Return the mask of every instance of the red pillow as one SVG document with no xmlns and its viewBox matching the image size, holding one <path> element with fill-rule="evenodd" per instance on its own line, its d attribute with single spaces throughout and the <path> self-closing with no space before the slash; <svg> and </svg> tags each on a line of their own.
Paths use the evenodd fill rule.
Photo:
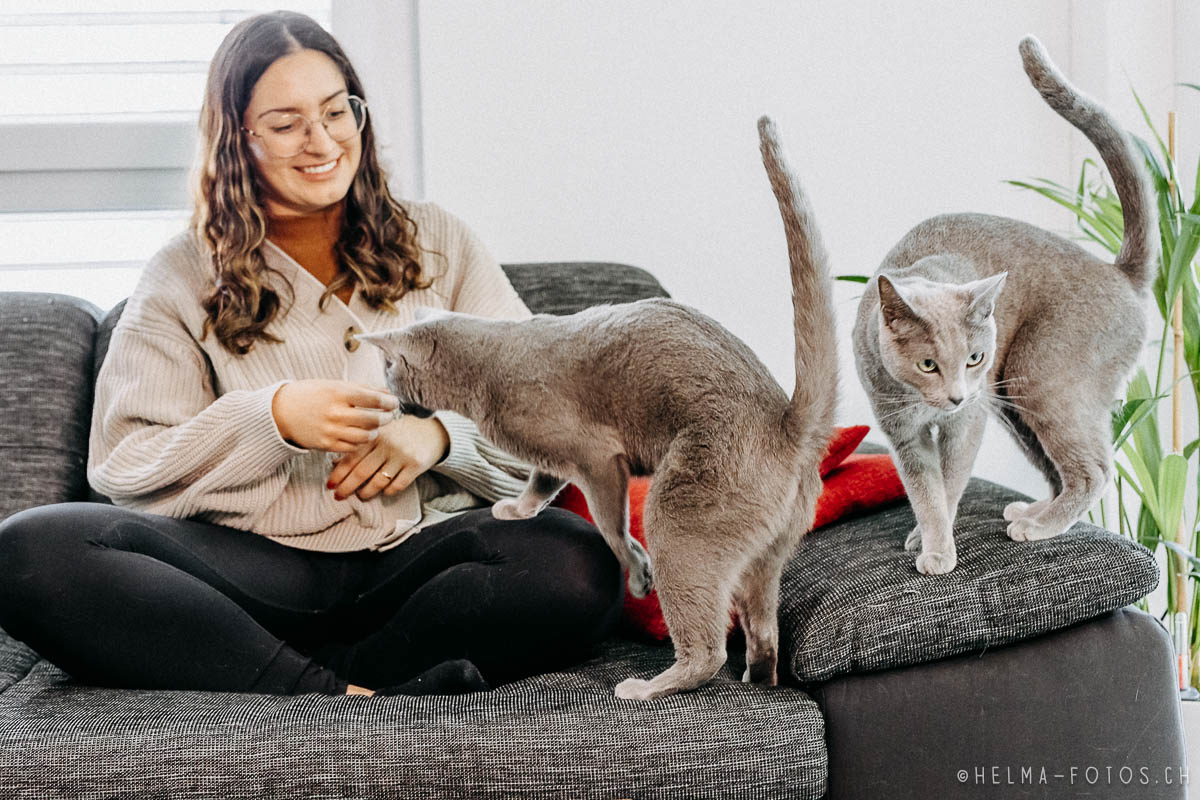
<svg viewBox="0 0 1200 800">
<path fill-rule="evenodd" d="M 835 429 L 828 445 L 826 453 L 819 467 L 820 474 L 823 478 L 844 461 L 863 441 L 870 430 L 869 426 L 860 425 Z"/>
<path fill-rule="evenodd" d="M 813 528 L 818 529 L 841 519 L 872 510 L 905 497 L 905 489 L 895 466 L 889 454 L 852 454 L 845 459 L 840 466 L 825 477 L 823 491 L 818 500 Z"/>
<path fill-rule="evenodd" d="M 814 529 L 853 513 L 870 509 L 903 496 L 905 491 L 888 455 L 851 455 L 870 429 L 867 425 L 836 429 L 820 468 L 825 483 L 823 492 L 818 501 Z M 652 591 L 645 598 L 636 598 L 627 593 L 624 606 L 624 622 L 636 632 L 661 641 L 669 637 L 656 593 Z M 651 483 L 649 477 L 631 478 L 629 488 L 630 534 L 638 541 L 645 545 L 642 514 L 645 498 Z M 591 521 L 585 498 L 578 487 L 568 484 L 555 500 L 555 505 L 578 514 Z"/>
</svg>

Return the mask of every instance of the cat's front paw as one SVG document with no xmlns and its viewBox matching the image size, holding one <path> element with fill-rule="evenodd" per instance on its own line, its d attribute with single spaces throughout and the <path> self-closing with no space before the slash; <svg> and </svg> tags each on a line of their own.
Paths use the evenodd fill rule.
<svg viewBox="0 0 1200 800">
<path fill-rule="evenodd" d="M 913 527 L 913 529 L 908 535 L 905 541 L 904 549 L 909 552 L 914 552 L 920 550 L 921 544 L 921 530 L 919 525 Z"/>
<path fill-rule="evenodd" d="M 923 552 L 916 558 L 916 568 L 922 575 L 937 575 L 949 573 L 955 568 L 957 561 L 956 551 L 948 552 Z"/>
<path fill-rule="evenodd" d="M 1058 535 L 1064 531 L 1050 526 L 1028 517 L 1023 517 L 1010 522 L 1007 528 L 1007 536 L 1014 541 L 1023 542 L 1048 539 Z"/>
<path fill-rule="evenodd" d="M 527 513 L 523 511 L 517 498 L 507 498 L 498 501 L 491 507 L 492 515 L 495 519 L 504 520 L 519 520 L 526 519 L 536 516 L 536 509 L 531 513 Z"/>
<path fill-rule="evenodd" d="M 615 696 L 620 699 L 644 701 L 653 699 L 655 695 L 651 692 L 650 685 L 650 681 L 634 678 L 630 678 L 618 684 L 615 689 Z"/>
</svg>

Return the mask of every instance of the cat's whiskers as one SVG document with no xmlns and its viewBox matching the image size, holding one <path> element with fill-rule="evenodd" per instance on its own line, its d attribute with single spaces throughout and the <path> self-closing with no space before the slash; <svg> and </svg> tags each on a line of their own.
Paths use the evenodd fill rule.
<svg viewBox="0 0 1200 800">
<path fill-rule="evenodd" d="M 920 396 L 913 394 L 876 394 L 871 396 L 871 400 L 873 404 L 904 405 L 914 405 L 922 402 Z"/>
<path fill-rule="evenodd" d="M 874 398 L 873 403 L 880 405 L 889 405 L 893 406 L 898 405 L 915 405 L 921 401 L 910 399 L 898 399 L 890 400 L 888 399 Z"/>
<path fill-rule="evenodd" d="M 1012 401 L 1010 398 L 1014 396 L 1003 396 L 988 392 L 984 394 L 990 404 L 1001 409 L 1009 409 L 1023 415 L 1038 419 L 1046 416 L 1018 403 Z M 1016 396 L 1014 397 L 1023 398 L 1023 396 Z"/>
<path fill-rule="evenodd" d="M 877 421 L 881 424 L 885 421 L 904 413 L 914 410 L 920 403 L 914 402 L 893 410 L 881 416 L 877 416 Z"/>
</svg>

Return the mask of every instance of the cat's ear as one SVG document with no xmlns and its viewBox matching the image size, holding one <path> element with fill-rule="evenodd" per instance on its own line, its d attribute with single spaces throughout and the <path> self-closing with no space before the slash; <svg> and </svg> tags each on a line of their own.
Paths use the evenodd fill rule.
<svg viewBox="0 0 1200 800">
<path fill-rule="evenodd" d="M 434 349 L 433 342 L 429 336 L 421 335 L 422 332 L 410 327 L 406 327 L 370 333 L 358 334 L 355 338 L 362 342 L 370 343 L 381 349 L 385 357 L 390 361 L 403 360 L 414 365 L 422 363 L 431 357 Z"/>
<path fill-rule="evenodd" d="M 969 296 L 968 315 L 969 321 L 975 324 L 981 323 L 993 314 L 997 299 L 1006 282 L 1007 272 L 1003 272 L 993 276 L 966 284 L 963 287 Z"/>
<path fill-rule="evenodd" d="M 920 318 L 905 299 L 892 280 L 885 275 L 881 274 L 877 278 L 877 283 L 882 317 L 885 324 L 890 327 L 896 323 L 906 321 L 920 324 Z"/>
</svg>

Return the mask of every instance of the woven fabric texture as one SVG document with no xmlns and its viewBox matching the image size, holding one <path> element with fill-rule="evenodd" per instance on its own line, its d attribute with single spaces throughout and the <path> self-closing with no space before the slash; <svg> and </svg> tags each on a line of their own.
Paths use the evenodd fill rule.
<svg viewBox="0 0 1200 800">
<path fill-rule="evenodd" d="M 625 303 L 652 297 L 666 297 L 667 293 L 651 274 L 639 268 L 626 265 L 596 262 L 570 262 L 566 263 L 535 263 L 502 265 L 511 283 L 531 312 L 562 315 L 575 313 L 593 305 Z"/>
<path fill-rule="evenodd" d="M 961 502 L 955 527 L 959 565 L 947 575 L 925 577 L 916 571 L 914 555 L 903 550 L 904 540 L 916 523 L 908 503 L 824 528 L 804 540 L 785 572 L 781 589 L 780 619 L 782 662 L 799 682 L 818 682 L 840 675 L 921 663 L 1007 644 L 1069 625 L 1130 604 L 1155 588 L 1160 575 L 1152 555 L 1142 546 L 1083 522 L 1061 536 L 1042 541 L 1017 543 L 1007 538 L 1001 512 L 1007 502 L 1029 498 L 1008 489 L 973 478 Z"/>
<path fill-rule="evenodd" d="M 4 293 L 0 302 L 0 428 L 0 520 L 26 507 L 82 499 L 86 496 L 86 464 L 92 393 L 93 338 L 100 312 L 90 302 L 62 295 L 36 293 Z"/>
<path fill-rule="evenodd" d="M 9 800 L 52 796 L 79 798 L 209 797 L 236 798 L 616 798 L 821 798 L 827 789 L 824 722 L 817 706 L 799 690 L 786 687 L 768 689 L 740 683 L 733 664 L 702 690 L 649 703 L 617 700 L 612 689 L 624 677 L 652 675 L 672 663 L 671 649 L 612 640 L 596 658 L 572 670 L 539 676 L 482 693 L 449 697 L 380 698 L 123 691 L 82 687 L 0 632 L 0 681 L 13 681 L 0 694 L 0 795 Z"/>
</svg>

